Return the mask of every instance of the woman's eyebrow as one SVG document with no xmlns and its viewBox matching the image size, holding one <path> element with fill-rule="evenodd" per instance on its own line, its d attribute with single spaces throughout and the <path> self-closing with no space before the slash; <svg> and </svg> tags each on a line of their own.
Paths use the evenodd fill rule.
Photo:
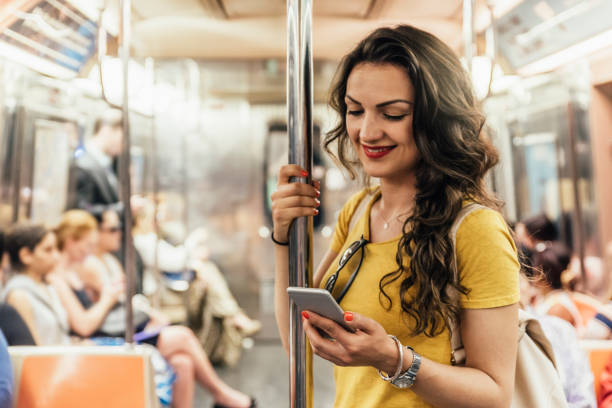
<svg viewBox="0 0 612 408">
<path fill-rule="evenodd" d="M 413 105 L 413 102 L 407 100 L 401 99 L 396 99 L 388 101 L 387 101 L 380 103 L 375 106 L 378 108 L 383 107 L 391 104 L 398 103 L 403 103 L 411 105 Z M 350 95 L 346 94 L 346 98 L 347 98 L 354 103 L 361 105 L 361 103 L 352 97 Z"/>
</svg>

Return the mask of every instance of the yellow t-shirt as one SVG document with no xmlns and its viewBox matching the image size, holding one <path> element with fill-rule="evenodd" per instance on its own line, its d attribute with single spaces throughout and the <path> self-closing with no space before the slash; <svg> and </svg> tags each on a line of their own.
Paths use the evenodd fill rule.
<svg viewBox="0 0 612 408">
<path fill-rule="evenodd" d="M 479 209 L 469 214 L 462 222 L 457 233 L 457 258 L 462 284 L 470 290 L 469 295 L 461 297 L 461 307 L 466 308 L 492 308 L 513 304 L 519 302 L 519 265 L 513 240 L 501 215 L 492 209 Z M 401 311 L 399 295 L 401 278 L 385 287 L 385 291 L 392 299 L 392 308 L 386 311 L 387 301 L 379 292 L 379 281 L 384 275 L 397 269 L 395 257 L 400 237 L 390 241 L 366 244 L 363 262 L 356 278 L 340 304 L 344 310 L 356 312 L 378 321 L 389 334 L 393 334 L 405 345 L 409 345 L 426 358 L 444 364 L 450 364 L 451 350 L 448 330 L 433 338 L 423 335 L 411 336 L 409 326 L 412 322 Z M 382 380 L 374 367 L 335 367 L 336 393 L 335 408 L 369 407 L 404 408 L 431 407 L 411 390 L 401 390 Z M 363 233 L 364 239 L 369 239 L 369 223 L 372 204 L 381 196 L 379 190 L 369 197 L 366 188 L 349 200 L 340 213 L 330 249 L 340 253 L 320 282 L 323 288 L 329 276 L 335 272 L 340 256 L 351 243 L 358 240 Z M 333 294 L 338 295 L 355 269 L 360 257 L 357 252 L 340 273 Z M 370 200 L 358 222 L 354 223 L 353 229 L 349 231 L 349 222 L 361 199 Z"/>
</svg>

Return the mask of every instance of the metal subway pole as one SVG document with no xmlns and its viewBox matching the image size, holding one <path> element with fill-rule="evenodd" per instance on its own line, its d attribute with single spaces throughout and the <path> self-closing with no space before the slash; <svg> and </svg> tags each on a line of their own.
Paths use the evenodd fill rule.
<svg viewBox="0 0 612 408">
<path fill-rule="evenodd" d="M 289 163 L 298 164 L 310 173 L 308 177 L 298 178 L 292 181 L 311 182 L 312 162 L 312 42 L 312 0 L 287 0 L 287 92 L 289 151 Z M 302 321 L 296 305 L 291 302 L 290 306 L 290 408 L 313 408 L 313 399 L 312 351 L 303 332 Z M 302 217 L 295 220 L 291 228 L 289 238 L 289 286 L 309 287 L 312 283 L 313 269 L 313 245 L 312 241 L 313 227 L 312 217 Z"/>
<path fill-rule="evenodd" d="M 463 0 L 463 21 L 462 25 L 463 41 L 465 62 L 467 71 L 472 75 L 472 62 L 474 54 L 474 7 L 474 0 Z"/>
<path fill-rule="evenodd" d="M 156 70 L 155 60 L 151 58 L 150 63 L 152 78 L 152 88 L 153 92 L 152 99 L 152 111 L 151 148 L 152 187 L 153 195 L 153 224 L 156 242 L 154 253 L 153 275 L 155 279 L 157 289 L 154 293 L 152 299 L 154 307 L 159 309 L 161 305 L 160 289 L 162 284 L 161 272 L 159 266 L 159 253 L 160 229 L 158 217 L 159 207 L 159 195 L 160 185 L 158 169 L 158 147 L 157 116 L 155 100 Z"/>
<path fill-rule="evenodd" d="M 132 343 L 134 334 L 132 300 L 134 293 L 135 261 L 135 256 L 132 235 L 132 216 L 130 203 L 131 193 L 130 160 L 130 130 L 128 96 L 128 67 L 130 55 L 130 32 L 131 10 L 131 0 L 120 0 L 120 57 L 122 62 L 123 80 L 122 124 L 123 136 L 123 142 L 122 151 L 119 160 L 119 178 L 121 185 L 121 197 L 124 212 L 123 223 L 123 229 L 125 249 L 123 266 L 126 276 L 126 326 L 125 339 L 126 343 Z"/>
</svg>

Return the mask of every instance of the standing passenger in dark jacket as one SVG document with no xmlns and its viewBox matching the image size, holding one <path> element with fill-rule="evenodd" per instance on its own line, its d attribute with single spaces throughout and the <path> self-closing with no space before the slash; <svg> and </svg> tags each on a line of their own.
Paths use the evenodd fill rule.
<svg viewBox="0 0 612 408">
<path fill-rule="evenodd" d="M 95 121 L 94 128 L 94 133 L 92 137 L 85 145 L 85 150 L 78 153 L 71 165 L 69 191 L 67 209 L 80 208 L 92 213 L 100 214 L 107 210 L 122 211 L 122 205 L 119 200 L 119 183 L 116 175 L 113 170 L 113 160 L 121 153 L 123 136 L 121 122 L 121 112 L 112 110 Z"/>
</svg>

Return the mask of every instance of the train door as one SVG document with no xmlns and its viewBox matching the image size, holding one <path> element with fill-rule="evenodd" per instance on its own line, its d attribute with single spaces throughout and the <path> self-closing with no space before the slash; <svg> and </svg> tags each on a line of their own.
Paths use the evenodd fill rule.
<svg viewBox="0 0 612 408">
<path fill-rule="evenodd" d="M 1 203 L 3 209 L 1 217 L 4 223 L 27 219 L 34 222 L 52 225 L 57 222 L 65 209 L 68 190 L 68 174 L 72 152 L 79 140 L 79 129 L 76 121 L 24 106 L 17 106 L 14 110 L 5 112 L 5 129 L 0 152 L 3 162 Z"/>
</svg>

